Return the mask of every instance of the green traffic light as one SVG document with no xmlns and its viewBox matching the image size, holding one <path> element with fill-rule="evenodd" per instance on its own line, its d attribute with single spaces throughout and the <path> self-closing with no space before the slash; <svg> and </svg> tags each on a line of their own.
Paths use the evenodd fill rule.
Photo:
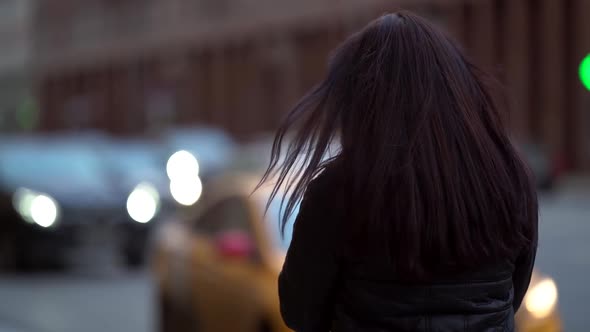
<svg viewBox="0 0 590 332">
<path fill-rule="evenodd" d="M 582 83 L 586 88 L 586 89 L 590 91 L 590 52 L 582 61 L 579 68 L 579 73 L 580 79 Z"/>
</svg>

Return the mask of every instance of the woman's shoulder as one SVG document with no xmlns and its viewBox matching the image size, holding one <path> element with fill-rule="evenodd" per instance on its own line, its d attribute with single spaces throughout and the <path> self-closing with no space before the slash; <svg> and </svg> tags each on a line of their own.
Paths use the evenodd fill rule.
<svg viewBox="0 0 590 332">
<path fill-rule="evenodd" d="M 328 199 L 331 198 L 336 198 L 337 194 L 341 189 L 344 183 L 344 178 L 342 168 L 339 162 L 334 161 L 329 164 L 319 173 L 313 178 L 307 186 L 306 195 L 315 198 L 314 200 L 318 198 Z"/>
<path fill-rule="evenodd" d="M 300 233 L 312 234 L 320 239 L 324 246 L 334 246 L 336 242 L 338 231 L 342 217 L 342 202 L 340 202 L 341 183 L 341 173 L 337 165 L 331 165 L 326 166 L 307 186 L 301 205 L 296 223 L 296 227 Z"/>
<path fill-rule="evenodd" d="M 324 224 L 329 224 L 342 217 L 343 211 L 342 207 L 346 205 L 344 201 L 347 199 L 345 187 L 346 185 L 341 165 L 336 163 L 331 163 L 324 168 L 308 185 L 304 196 L 305 206 L 309 209 L 315 211 L 316 214 L 321 214 L 324 220 Z"/>
</svg>

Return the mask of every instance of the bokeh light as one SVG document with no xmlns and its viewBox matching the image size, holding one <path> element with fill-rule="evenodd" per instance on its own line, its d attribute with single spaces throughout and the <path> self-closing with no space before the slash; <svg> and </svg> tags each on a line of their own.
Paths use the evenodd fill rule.
<svg viewBox="0 0 590 332">
<path fill-rule="evenodd" d="M 40 194 L 35 197 L 31 202 L 30 210 L 30 214 L 33 221 L 40 226 L 45 227 L 49 227 L 53 225 L 57 219 L 58 215 L 58 210 L 57 203 L 50 197 L 44 194 Z"/>
<path fill-rule="evenodd" d="M 158 212 L 160 200 L 158 192 L 153 185 L 146 183 L 140 184 L 132 191 L 127 200 L 127 211 L 132 219 L 139 223 L 146 223 L 152 220 Z"/>
<path fill-rule="evenodd" d="M 15 191 L 13 198 L 13 203 L 14 207 L 18 213 L 22 216 L 25 221 L 29 223 L 34 223 L 31 217 L 31 204 L 37 194 L 30 190 L 25 188 L 20 188 Z"/>
<path fill-rule="evenodd" d="M 549 279 L 545 279 L 530 288 L 525 299 L 525 305 L 527 310 L 536 318 L 544 318 L 550 314 L 554 309 L 557 299 L 557 288 L 553 280 Z"/>
<path fill-rule="evenodd" d="M 173 198 L 180 204 L 185 206 L 189 206 L 194 204 L 198 201 L 201 196 L 202 192 L 202 185 L 201 181 L 197 176 L 193 181 L 173 180 L 170 183 L 170 191 Z"/>
<path fill-rule="evenodd" d="M 174 153 L 169 159 L 167 163 L 166 168 L 167 174 L 171 181 L 179 181 L 183 180 L 194 179 L 198 177 L 199 169 L 199 164 L 197 160 L 194 155 L 187 151 L 182 150 Z"/>
</svg>

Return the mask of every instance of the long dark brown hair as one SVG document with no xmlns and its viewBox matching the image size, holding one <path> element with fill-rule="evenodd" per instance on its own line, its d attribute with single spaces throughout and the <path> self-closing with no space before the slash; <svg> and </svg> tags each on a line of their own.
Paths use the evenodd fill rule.
<svg viewBox="0 0 590 332">
<path fill-rule="evenodd" d="M 337 160 L 345 185 L 350 213 L 342 225 L 357 235 L 362 247 L 378 248 L 401 270 L 410 275 L 423 275 L 442 265 L 465 267 L 512 255 L 519 247 L 536 245 L 537 229 L 537 198 L 528 169 L 515 150 L 503 123 L 504 107 L 494 97 L 491 78 L 469 61 L 457 44 L 441 31 L 420 17 L 406 11 L 383 16 L 346 40 L 332 56 L 326 78 L 303 97 L 286 118 L 275 137 L 270 164 L 261 182 L 277 178 L 271 200 L 283 187 L 285 207 L 281 222 L 283 228 L 312 179 Z M 341 151 L 331 158 L 324 157 L 335 140 L 341 144 Z"/>
</svg>

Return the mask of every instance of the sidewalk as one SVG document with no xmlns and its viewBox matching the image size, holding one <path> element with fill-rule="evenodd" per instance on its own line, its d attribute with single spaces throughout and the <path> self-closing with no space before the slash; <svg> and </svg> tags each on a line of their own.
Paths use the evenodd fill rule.
<svg viewBox="0 0 590 332">
<path fill-rule="evenodd" d="M 542 194 L 540 198 L 539 243 L 536 265 L 543 273 L 555 279 L 559 289 L 559 304 L 565 326 L 565 331 L 587 331 L 588 302 L 590 304 L 590 290 L 587 286 L 590 269 L 588 254 L 590 250 L 590 242 L 588 238 L 590 234 L 590 181 L 585 177 L 568 177 L 557 186 L 554 192 Z"/>
<path fill-rule="evenodd" d="M 21 328 L 17 328 L 16 326 L 9 324 L 0 321 L 0 332 L 33 332 L 30 330 L 26 330 Z"/>
</svg>

